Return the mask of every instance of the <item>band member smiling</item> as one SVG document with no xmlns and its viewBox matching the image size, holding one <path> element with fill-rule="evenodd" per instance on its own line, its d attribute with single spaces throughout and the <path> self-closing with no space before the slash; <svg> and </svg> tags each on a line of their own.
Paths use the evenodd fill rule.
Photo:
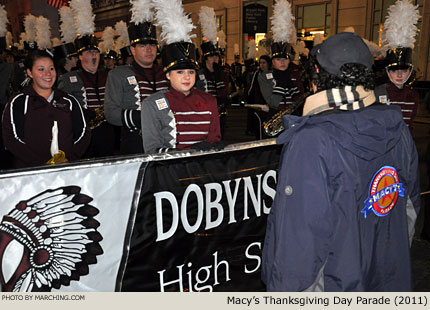
<svg viewBox="0 0 430 310">
<path fill-rule="evenodd" d="M 185 36 L 178 36 L 176 27 L 181 27 L 181 23 L 176 24 L 174 29 L 169 29 L 172 27 L 168 21 L 172 17 L 172 13 L 163 6 L 163 1 L 156 5 L 158 19 L 162 27 L 162 35 L 166 40 L 167 44 L 162 51 L 162 61 L 166 76 L 170 83 L 169 89 L 158 92 L 145 99 L 142 105 L 142 136 L 145 153 L 164 152 L 171 149 L 182 149 L 191 148 L 203 150 L 219 147 L 220 135 L 219 117 L 216 99 L 203 91 L 194 88 L 197 66 L 195 52 L 195 46 L 190 41 L 189 35 Z M 188 17 L 184 17 L 180 11 L 178 19 L 183 21 L 183 27 L 187 29 L 193 28 L 186 26 L 192 23 Z"/>
</svg>

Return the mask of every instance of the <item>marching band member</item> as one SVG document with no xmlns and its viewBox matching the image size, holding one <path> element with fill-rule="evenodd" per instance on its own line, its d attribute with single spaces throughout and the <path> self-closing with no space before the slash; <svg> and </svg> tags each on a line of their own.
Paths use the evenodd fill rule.
<svg viewBox="0 0 430 310">
<path fill-rule="evenodd" d="M 382 94 L 378 97 L 381 102 L 400 106 L 404 119 L 410 130 L 413 134 L 413 120 L 416 115 L 419 101 L 419 95 L 417 91 L 406 85 L 414 71 L 414 67 L 412 63 L 412 48 L 414 47 L 415 39 L 418 29 L 416 25 L 420 17 L 418 7 L 406 0 L 398 1 L 388 9 L 389 13 L 384 24 L 384 29 L 386 42 L 387 52 L 385 59 L 385 67 L 389 82 L 378 87 L 377 92 Z"/>
<path fill-rule="evenodd" d="M 201 6 L 199 13 L 199 18 L 202 28 L 203 36 L 208 40 L 201 44 L 202 55 L 203 57 L 202 68 L 198 72 L 198 80 L 196 84 L 196 88 L 203 90 L 216 98 L 220 117 L 221 127 L 221 133 L 223 136 L 225 129 L 225 125 L 227 112 L 226 108 L 227 102 L 227 98 L 229 91 L 229 85 L 230 77 L 228 71 L 223 69 L 220 56 L 220 52 L 217 46 L 217 38 L 216 17 L 214 9 L 206 6 Z"/>
<path fill-rule="evenodd" d="M 86 16 L 90 16 L 94 19 L 91 4 L 89 0 L 71 0 L 70 5 L 75 16 L 75 24 L 77 31 L 81 35 L 74 41 L 80 64 L 80 68 L 76 71 L 70 72 L 61 76 L 58 81 L 58 88 L 74 96 L 79 102 L 83 108 L 89 122 L 92 137 L 90 146 L 85 156 L 87 158 L 113 156 L 114 152 L 115 139 L 114 128 L 111 124 L 107 123 L 104 116 L 104 105 L 105 87 L 107 76 L 107 72 L 98 68 L 100 60 L 100 53 L 97 40 L 93 33 L 95 28 L 94 22 L 86 20 Z"/>
<path fill-rule="evenodd" d="M 173 149 L 183 149 L 192 148 L 204 150 L 217 146 L 216 142 L 220 141 L 220 127 L 216 99 L 212 96 L 201 90 L 194 88 L 197 65 L 194 45 L 189 34 L 193 27 L 190 18 L 185 16 L 181 6 L 176 6 L 176 11 L 169 9 L 175 4 L 176 0 L 163 0 L 156 3 L 158 25 L 162 25 L 162 36 L 168 44 L 163 47 L 161 56 L 166 76 L 170 82 L 169 89 L 158 92 L 145 99 L 142 105 L 142 136 L 145 153 L 163 152 Z M 169 19 L 177 21 L 172 29 Z"/>
<path fill-rule="evenodd" d="M 86 150 L 90 142 L 90 132 L 84 117 L 82 108 L 76 99 L 60 90 L 52 90 L 56 79 L 56 73 L 52 57 L 45 51 L 36 50 L 30 53 L 26 60 L 27 75 L 31 78 L 31 83 L 24 88 L 22 92 L 12 97 L 6 107 L 3 116 L 3 138 L 5 146 L 13 155 L 15 168 L 31 167 L 45 164 L 51 157 L 50 151 L 52 134 L 51 132 L 55 120 L 58 124 L 58 141 L 59 147 L 65 154 L 68 161 L 80 159 Z"/>
<path fill-rule="evenodd" d="M 259 75 L 258 80 L 263 95 L 273 114 L 277 111 L 284 110 L 293 103 L 294 98 L 304 93 L 304 88 L 301 73 L 299 67 L 292 62 L 294 56 L 291 43 L 296 41 L 296 32 L 294 24 L 294 18 L 291 12 L 291 6 L 287 0 L 279 0 L 275 3 L 274 10 L 274 14 L 272 18 L 272 28 L 274 41 L 271 46 L 273 71 L 268 73 Z"/>
<path fill-rule="evenodd" d="M 60 28 L 62 44 L 58 45 L 54 47 L 54 58 L 56 66 L 57 74 L 58 78 L 62 75 L 71 71 L 76 70 L 76 67 L 78 60 L 75 47 L 73 43 L 76 36 L 73 17 L 73 13 L 71 8 L 67 6 L 64 6 L 59 9 L 60 21 L 61 21 Z"/>
<path fill-rule="evenodd" d="M 157 54 L 157 50 L 158 42 L 156 36 L 156 29 L 152 22 L 153 18 L 152 5 L 150 0 L 147 1 L 132 1 L 132 17 L 128 29 L 129 39 L 131 43 L 130 49 L 134 59 L 131 65 L 118 66 L 109 73 L 106 88 L 106 98 L 105 111 L 107 120 L 111 123 L 117 126 L 122 126 L 121 137 L 121 154 L 141 154 L 145 151 L 142 144 L 141 127 L 141 112 L 143 101 L 152 94 L 164 89 L 168 89 L 168 82 L 161 66 L 154 64 Z M 141 3 L 136 6 L 137 2 Z"/>
</svg>

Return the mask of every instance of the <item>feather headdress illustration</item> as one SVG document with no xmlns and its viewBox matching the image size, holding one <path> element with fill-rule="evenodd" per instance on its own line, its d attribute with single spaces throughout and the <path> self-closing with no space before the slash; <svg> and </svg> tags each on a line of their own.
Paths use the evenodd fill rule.
<svg viewBox="0 0 430 310">
<path fill-rule="evenodd" d="M 97 256 L 102 255 L 103 251 L 99 243 L 103 238 L 97 230 L 99 223 L 94 217 L 99 213 L 98 209 L 90 205 L 92 198 L 80 192 L 80 188 L 76 186 L 68 186 L 44 191 L 29 199 L 19 202 L 9 214 L 5 216 L 0 224 L 0 262 L 1 266 L 0 283 L 4 291 L 25 292 L 49 291 L 53 288 L 57 289 L 64 285 L 68 286 L 71 281 L 75 281 L 89 273 L 88 265 L 97 263 Z"/>
</svg>

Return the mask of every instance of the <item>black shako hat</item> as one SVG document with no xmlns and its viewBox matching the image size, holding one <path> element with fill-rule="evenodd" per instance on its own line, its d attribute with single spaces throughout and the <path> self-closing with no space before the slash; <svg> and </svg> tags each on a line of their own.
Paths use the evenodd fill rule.
<svg viewBox="0 0 430 310">
<path fill-rule="evenodd" d="M 319 64 L 328 72 L 339 77 L 341 73 L 340 69 L 345 64 L 352 63 L 361 64 L 370 69 L 372 68 L 373 60 L 372 56 L 368 47 L 361 37 L 354 33 L 350 32 L 343 32 L 327 38 L 315 51 L 316 57 Z"/>
<path fill-rule="evenodd" d="M 37 50 L 37 43 L 35 42 L 29 42 L 25 41 L 24 44 L 24 50 L 29 51 Z"/>
<path fill-rule="evenodd" d="M 104 54 L 104 58 L 111 59 L 117 59 L 118 57 L 118 52 L 117 54 L 114 50 L 110 50 L 108 51 Z"/>
<path fill-rule="evenodd" d="M 67 43 L 54 47 L 53 51 L 54 53 L 54 57 L 58 59 L 65 58 L 73 56 L 76 56 L 77 53 L 75 48 L 74 44 L 70 42 L 71 43 Z"/>
<path fill-rule="evenodd" d="M 95 50 L 99 51 L 98 46 L 98 41 L 94 34 L 90 34 L 92 35 L 86 35 L 76 38 L 74 42 L 75 47 L 78 54 L 82 53 L 83 51 L 90 50 Z"/>
<path fill-rule="evenodd" d="M 162 63 L 165 73 L 172 70 L 185 69 L 197 69 L 196 55 L 195 51 L 195 47 L 193 43 L 185 42 L 176 42 L 163 46 L 161 53 Z"/>
<path fill-rule="evenodd" d="M 202 52 L 203 57 L 211 56 L 214 55 L 218 55 L 219 57 L 219 51 L 218 49 L 212 42 L 208 41 L 206 42 L 205 42 L 200 45 Z"/>
<path fill-rule="evenodd" d="M 396 48 L 392 48 L 388 50 L 385 59 L 385 67 L 389 70 L 405 69 L 413 67 L 412 60 L 412 50 L 411 48 L 403 47 L 400 47 Z"/>
<path fill-rule="evenodd" d="M 121 56 L 124 60 L 128 58 L 126 57 L 133 57 L 130 47 L 131 46 L 126 46 L 120 49 Z"/>
<path fill-rule="evenodd" d="M 271 45 L 271 49 L 272 59 L 275 58 L 280 58 L 293 59 L 293 50 L 290 44 L 289 43 L 279 42 L 273 42 Z"/>
<path fill-rule="evenodd" d="M 131 45 L 132 46 L 136 45 L 137 43 L 146 44 L 158 44 L 158 42 L 156 36 L 156 28 L 152 23 L 148 22 L 142 22 L 144 23 L 135 24 L 131 23 L 128 27 L 128 32 Z"/>
</svg>

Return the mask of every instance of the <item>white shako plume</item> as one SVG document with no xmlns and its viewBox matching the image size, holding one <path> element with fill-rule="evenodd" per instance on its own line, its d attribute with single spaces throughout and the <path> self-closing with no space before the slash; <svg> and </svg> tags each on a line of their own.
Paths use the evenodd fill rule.
<svg viewBox="0 0 430 310">
<path fill-rule="evenodd" d="M 115 29 L 119 36 L 116 41 L 115 44 L 115 49 L 119 50 L 120 49 L 122 48 L 130 45 L 130 42 L 128 33 L 127 29 L 127 25 L 124 21 L 120 21 L 115 24 Z"/>
<path fill-rule="evenodd" d="M 73 9 L 74 23 L 77 35 L 80 37 L 93 34 L 95 30 L 95 26 L 94 22 L 95 16 L 92 11 L 91 0 L 70 0 L 70 7 Z"/>
<path fill-rule="evenodd" d="M 256 44 L 255 40 L 250 40 L 248 43 L 248 58 L 255 59 L 257 57 Z"/>
<path fill-rule="evenodd" d="M 30 14 L 25 16 L 24 21 L 25 33 L 26 35 L 25 40 L 28 42 L 35 42 L 36 34 L 36 17 Z"/>
<path fill-rule="evenodd" d="M 69 43 L 73 42 L 76 37 L 76 33 L 75 29 L 73 12 L 71 8 L 67 6 L 64 6 L 59 9 L 60 21 L 61 22 L 60 26 L 61 38 L 64 43 Z"/>
<path fill-rule="evenodd" d="M 257 54 L 258 58 L 259 57 L 263 55 L 267 55 L 270 54 L 270 49 L 268 49 L 268 47 L 269 41 L 267 39 L 263 39 L 259 41 L 258 49 Z"/>
<path fill-rule="evenodd" d="M 151 1 L 152 0 L 130 0 L 131 6 L 132 15 L 130 21 L 130 23 L 139 24 L 146 22 L 152 22 L 154 18 L 153 5 Z"/>
<path fill-rule="evenodd" d="M 375 43 L 371 41 L 365 40 L 367 39 L 362 38 L 364 42 L 365 42 L 368 47 L 370 51 L 372 56 L 376 58 L 382 58 L 384 57 L 385 53 L 381 47 Z"/>
<path fill-rule="evenodd" d="M 217 34 L 216 15 L 214 9 L 206 6 L 202 6 L 199 11 L 199 18 L 203 36 L 210 42 L 215 46 L 217 42 L 216 37 L 217 39 Z"/>
<path fill-rule="evenodd" d="M 14 45 L 13 41 L 13 37 L 11 33 L 12 32 L 7 31 L 5 41 L 6 39 L 6 46 L 9 47 Z"/>
<path fill-rule="evenodd" d="M 304 41 L 297 41 L 297 42 L 294 48 L 296 52 L 296 57 L 302 55 L 303 55 L 307 57 L 309 54 L 309 50 L 310 49 L 306 48 L 306 45 Z"/>
<path fill-rule="evenodd" d="M 51 36 L 49 21 L 48 19 L 42 16 L 39 16 L 36 20 L 36 39 L 37 45 L 39 49 L 45 49 L 50 48 L 52 47 Z"/>
<path fill-rule="evenodd" d="M 323 35 L 319 33 L 315 34 L 315 35 L 313 39 L 313 46 L 319 45 L 319 44 L 323 43 L 324 39 Z"/>
<path fill-rule="evenodd" d="M 161 26 L 162 29 L 160 37 L 167 44 L 178 42 L 192 42 L 191 38 L 195 37 L 195 35 L 190 35 L 190 32 L 195 28 L 190 17 L 186 15 L 183 9 L 182 4 L 180 0 L 153 0 L 152 2 L 154 7 L 156 11 L 156 19 L 157 21 L 156 26 Z"/>
<path fill-rule="evenodd" d="M 295 18 L 291 12 L 291 4 L 286 0 L 277 0 L 274 6 L 273 11 L 273 15 L 271 18 L 271 25 L 273 36 L 273 42 L 286 42 L 292 44 L 296 42 L 297 35 L 294 23 Z"/>
<path fill-rule="evenodd" d="M 235 43 L 234 46 L 234 55 L 239 55 L 240 54 L 239 45 L 240 44 Z"/>
<path fill-rule="evenodd" d="M 58 128 L 57 121 L 54 121 L 54 123 L 52 129 L 52 137 L 51 144 L 50 148 L 51 156 L 53 156 L 59 152 L 58 135 Z"/>
<path fill-rule="evenodd" d="M 388 15 L 385 20 L 383 34 L 383 42 L 386 48 L 396 48 L 400 47 L 409 48 L 413 48 L 416 39 L 415 38 L 418 29 L 416 25 L 420 17 L 418 6 L 413 5 L 409 0 L 398 0 L 396 3 L 388 8 Z"/>
<path fill-rule="evenodd" d="M 7 13 L 4 5 L 0 5 L 0 37 L 5 37 L 7 32 L 7 28 L 6 26 L 8 23 L 9 22 L 7 17 Z"/>
<path fill-rule="evenodd" d="M 26 34 L 25 32 L 21 32 L 20 34 L 19 49 L 20 50 L 24 50 L 25 47 L 24 42 L 28 41 L 26 39 Z"/>
<path fill-rule="evenodd" d="M 102 52 L 106 52 L 113 49 L 114 43 L 114 39 L 115 33 L 114 29 L 110 26 L 109 26 L 104 29 L 101 39 L 102 39 L 103 47 L 103 48 Z"/>
<path fill-rule="evenodd" d="M 217 32 L 217 36 L 219 41 L 218 42 L 219 48 L 224 49 L 226 48 L 226 36 L 223 30 L 221 30 Z"/>
<path fill-rule="evenodd" d="M 63 43 L 59 38 L 55 37 L 52 39 L 52 46 L 54 47 L 62 45 Z"/>
</svg>

